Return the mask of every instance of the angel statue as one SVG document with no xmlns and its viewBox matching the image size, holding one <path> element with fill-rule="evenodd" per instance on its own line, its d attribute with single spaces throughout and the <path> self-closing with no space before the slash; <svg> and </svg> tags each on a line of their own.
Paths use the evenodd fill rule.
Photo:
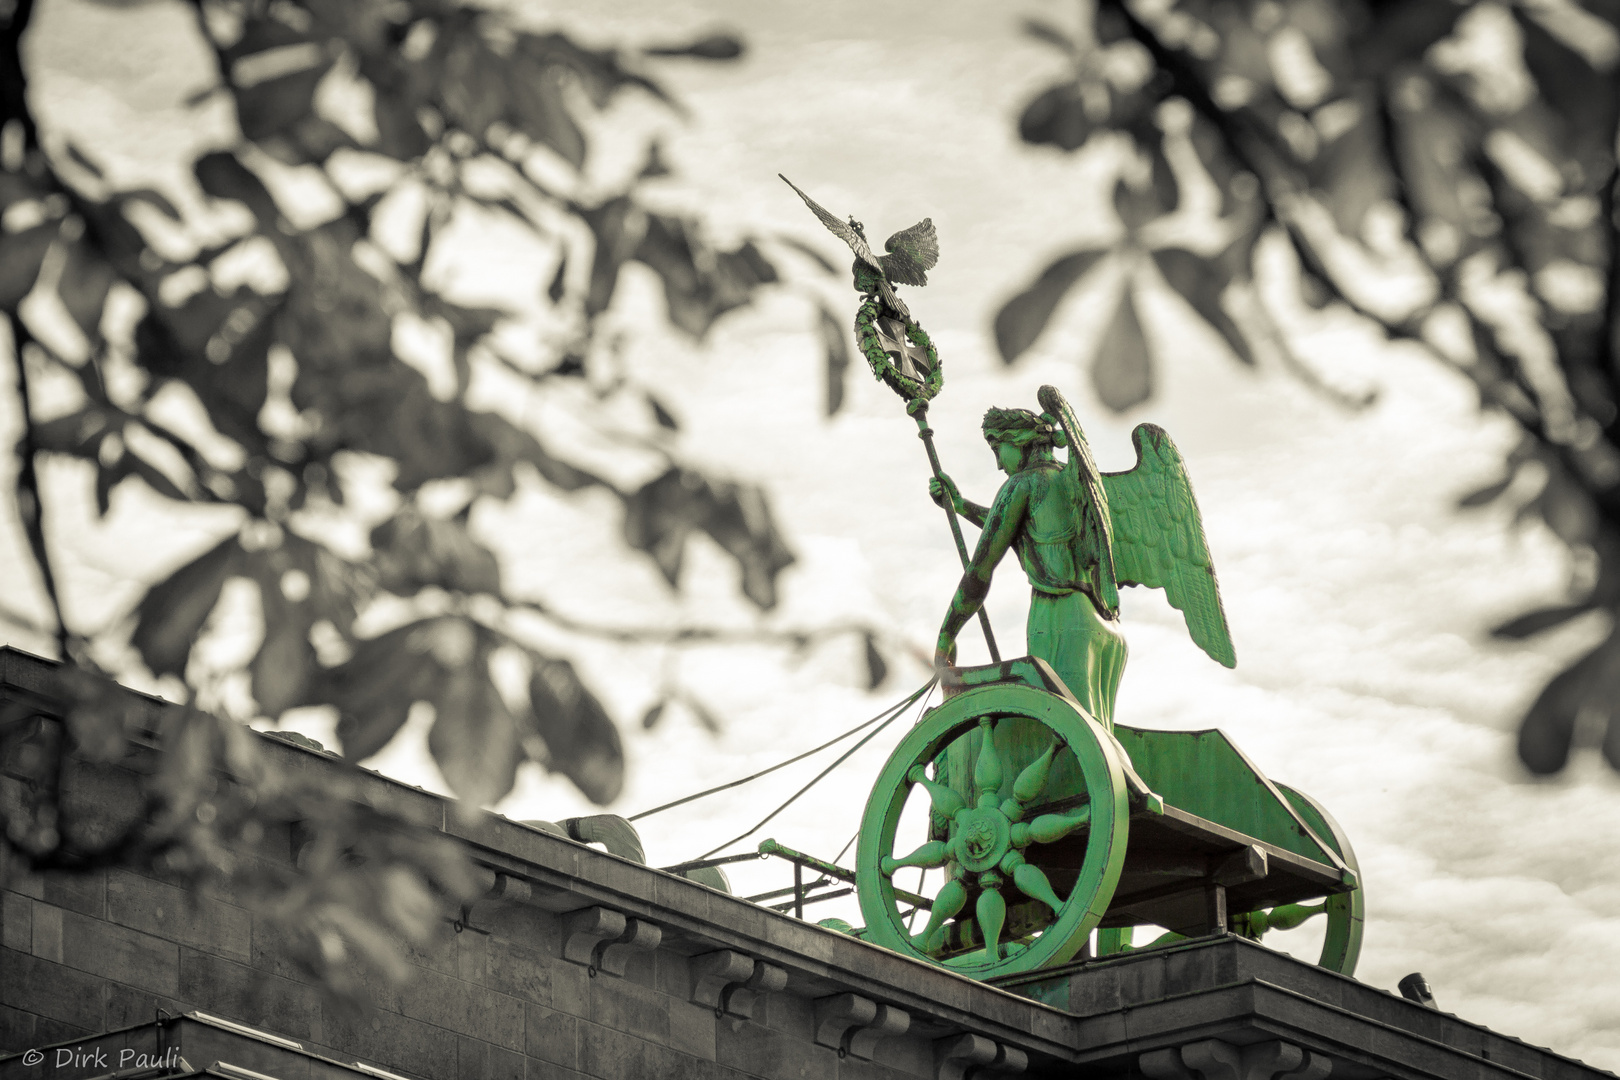
<svg viewBox="0 0 1620 1080">
<path fill-rule="evenodd" d="M 1046 661 L 1089 713 L 1109 730 L 1128 648 L 1119 627 L 1119 584 L 1163 588 L 1171 605 L 1183 611 L 1192 638 L 1214 661 L 1235 667 L 1235 656 L 1197 504 L 1179 452 L 1163 429 L 1143 423 L 1132 432 L 1138 460 L 1130 471 L 1100 474 L 1071 407 L 1053 386 L 1043 386 L 1038 394 L 1042 415 L 1022 409 L 989 408 L 983 420 L 984 436 L 1008 478 L 988 508 L 965 500 L 947 475 L 930 481 L 930 495 L 982 529 L 981 537 L 948 610 L 937 641 L 936 667 L 953 662 L 956 635 L 983 604 L 995 567 L 1010 547 L 1015 550 L 1033 589 L 1026 629 L 1028 652 Z M 1067 446 L 1067 462 L 1058 463 L 1053 449 Z"/>
</svg>

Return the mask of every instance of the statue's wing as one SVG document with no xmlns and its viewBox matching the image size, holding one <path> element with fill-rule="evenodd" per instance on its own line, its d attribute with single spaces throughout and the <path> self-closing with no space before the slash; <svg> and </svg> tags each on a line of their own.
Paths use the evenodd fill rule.
<svg viewBox="0 0 1620 1080">
<path fill-rule="evenodd" d="M 1229 668 L 1235 666 L 1235 655 L 1200 514 L 1182 458 L 1168 434 L 1153 424 L 1140 424 L 1132 434 L 1138 461 L 1129 472 L 1102 474 L 1112 521 L 1115 570 L 1120 584 L 1140 584 L 1164 589 L 1171 605 L 1182 610 L 1192 639 L 1213 659 Z"/>
<path fill-rule="evenodd" d="M 1110 495 L 1101 482 L 1101 476 L 1079 423 L 1067 401 L 1055 387 L 1046 384 L 1038 390 L 1038 399 L 1044 412 L 1058 420 L 1068 442 L 1069 454 L 1065 469 L 1074 483 L 1074 489 L 1085 504 L 1076 508 L 1082 535 L 1075 538 L 1082 554 L 1096 553 L 1097 563 L 1093 580 L 1094 594 L 1111 615 L 1117 613 L 1119 603 L 1110 507 Z"/>
<path fill-rule="evenodd" d="M 937 264 L 939 252 L 936 231 L 929 217 L 920 222 L 889 237 L 884 246 L 890 254 L 878 257 L 888 278 L 892 283 L 919 286 L 927 285 L 926 272 Z"/>
<path fill-rule="evenodd" d="M 829 231 L 844 241 L 861 261 L 880 273 L 886 273 L 885 267 L 873 256 L 865 239 L 847 222 L 839 219 L 815 201 L 780 173 L 779 177 L 793 189 Z"/>
</svg>

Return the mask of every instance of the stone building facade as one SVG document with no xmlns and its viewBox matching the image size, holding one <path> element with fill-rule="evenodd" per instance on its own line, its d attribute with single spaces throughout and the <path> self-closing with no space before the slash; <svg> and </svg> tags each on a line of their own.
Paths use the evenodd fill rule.
<svg viewBox="0 0 1620 1080">
<path fill-rule="evenodd" d="M 363 797 L 433 826 L 466 845 L 485 875 L 486 893 L 428 947 L 413 951 L 411 977 L 358 1015 L 338 1007 L 288 963 L 282 944 L 247 896 L 195 895 L 153 877 L 121 871 L 10 877 L 0 900 L 0 1080 L 152 1080 L 204 1074 L 224 1080 L 538 1080 L 759 1077 L 768 1080 L 960 1080 L 1012 1076 L 1176 1080 L 1592 1080 L 1607 1073 L 1245 941 L 1222 934 L 1007 979 L 997 986 L 970 980 L 664 872 L 496 816 L 462 824 L 436 796 L 363 772 Z M 0 649 L 0 700 L 37 691 L 45 662 Z M 287 771 L 353 770 L 330 755 L 267 738 L 265 750 Z"/>
</svg>

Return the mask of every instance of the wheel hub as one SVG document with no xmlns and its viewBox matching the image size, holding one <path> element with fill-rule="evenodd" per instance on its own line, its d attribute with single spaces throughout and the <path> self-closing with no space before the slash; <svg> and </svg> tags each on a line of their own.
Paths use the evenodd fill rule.
<svg viewBox="0 0 1620 1080">
<path fill-rule="evenodd" d="M 960 811 L 953 823 L 955 859 L 964 869 L 974 872 L 984 871 L 996 866 L 1011 848 L 1011 824 L 1003 813 L 996 807 Z"/>
</svg>

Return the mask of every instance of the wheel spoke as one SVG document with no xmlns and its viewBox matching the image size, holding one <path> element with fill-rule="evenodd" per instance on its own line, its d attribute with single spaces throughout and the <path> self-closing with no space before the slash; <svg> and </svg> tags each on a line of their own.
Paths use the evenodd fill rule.
<svg viewBox="0 0 1620 1080">
<path fill-rule="evenodd" d="M 891 876 L 898 868 L 907 867 L 939 868 L 945 864 L 949 857 L 949 845 L 944 841 L 932 841 L 924 844 L 903 858 L 884 857 L 880 861 L 880 869 L 885 876 Z"/>
<path fill-rule="evenodd" d="M 976 907 L 976 918 L 985 941 L 985 948 L 988 955 L 995 959 L 1001 959 L 1000 940 L 1006 917 L 1006 903 L 1000 892 L 999 887 L 991 886 L 984 889 L 979 896 Z"/>
<path fill-rule="evenodd" d="M 1090 807 L 1083 807 L 1072 814 L 1046 814 L 1038 816 L 1029 822 L 1028 837 L 1032 841 L 1042 843 L 1052 843 L 1089 824 L 1090 820 Z"/>
<path fill-rule="evenodd" d="M 936 895 L 928 922 L 923 931 L 911 939 L 914 946 L 926 953 L 932 953 L 937 947 L 936 937 L 943 932 L 945 922 L 956 915 L 965 904 L 967 897 L 966 887 L 958 880 L 953 879 L 946 882 Z"/>
<path fill-rule="evenodd" d="M 923 787 L 929 796 L 934 814 L 948 820 L 958 811 L 966 807 L 966 803 L 962 796 L 948 787 L 928 779 L 922 765 L 917 765 L 908 773 L 908 778 L 912 783 Z"/>
<path fill-rule="evenodd" d="M 1054 915 L 1059 911 L 1063 902 L 1054 891 L 1047 876 L 1039 867 L 1020 860 L 1013 870 L 1013 879 L 1018 888 L 1028 896 L 1045 904 L 1052 909 Z"/>
<path fill-rule="evenodd" d="M 1314 905 L 1292 904 L 1280 905 L 1271 909 L 1267 914 L 1267 929 L 1285 931 L 1296 928 L 1311 918 L 1326 911 L 1326 901 Z"/>
<path fill-rule="evenodd" d="M 1055 741 L 1045 752 L 1022 771 L 1014 784 L 1013 793 L 1015 799 L 1021 804 L 1028 805 L 1037 799 L 1045 790 L 1051 766 L 1058 745 Z"/>
<path fill-rule="evenodd" d="M 975 788 L 981 805 L 994 805 L 1002 781 L 1003 771 L 999 754 L 995 746 L 991 721 L 987 718 L 980 722 L 982 741 L 974 773 Z"/>
</svg>

